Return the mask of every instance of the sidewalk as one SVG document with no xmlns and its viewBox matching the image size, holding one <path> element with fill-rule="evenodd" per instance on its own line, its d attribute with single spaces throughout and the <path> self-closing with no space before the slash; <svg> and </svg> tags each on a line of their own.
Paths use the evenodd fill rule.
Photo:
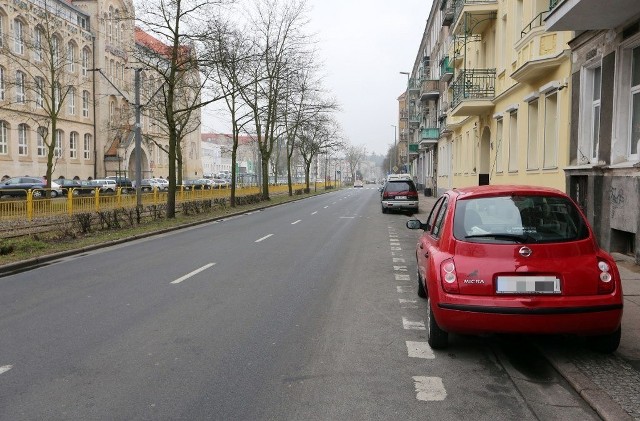
<svg viewBox="0 0 640 421">
<path fill-rule="evenodd" d="M 622 281 L 624 297 L 624 307 L 622 325 L 622 336 L 620 346 L 616 352 L 610 355 L 597 353 L 588 349 L 582 341 L 577 341 L 573 338 L 554 339 L 553 342 L 545 342 L 539 348 L 554 367 L 594 409 L 605 420 L 640 420 L 640 268 L 630 257 L 614 253 L 613 256 L 617 262 Z M 423 221 L 427 219 L 431 210 L 437 199 L 433 197 L 426 197 L 420 194 L 420 211 L 416 216 Z"/>
</svg>

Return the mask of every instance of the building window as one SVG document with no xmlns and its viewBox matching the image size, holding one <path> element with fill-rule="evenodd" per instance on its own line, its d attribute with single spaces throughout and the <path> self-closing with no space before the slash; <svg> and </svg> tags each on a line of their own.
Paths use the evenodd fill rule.
<svg viewBox="0 0 640 421">
<path fill-rule="evenodd" d="M 632 50 L 631 77 L 631 99 L 630 103 L 631 117 L 631 126 L 630 130 L 631 134 L 628 151 L 629 155 L 637 157 L 638 153 L 638 145 L 640 142 L 640 47 L 637 47 Z"/>
<path fill-rule="evenodd" d="M 509 130 L 509 164 L 508 168 L 509 172 L 518 172 L 518 144 L 517 111 L 510 113 Z"/>
<path fill-rule="evenodd" d="M 44 139 L 45 139 L 47 133 L 47 129 L 44 127 L 40 127 L 37 131 L 37 153 L 38 157 L 45 157 L 47 154 L 45 143 Z"/>
<path fill-rule="evenodd" d="M 35 88 L 36 92 L 35 91 L 36 97 L 36 104 L 38 108 L 44 108 L 44 79 L 41 77 L 36 77 L 35 80 L 35 84 L 36 84 Z"/>
<path fill-rule="evenodd" d="M 56 83 L 54 91 L 54 110 L 56 111 L 60 110 L 61 102 L 61 87 L 59 83 Z"/>
<path fill-rule="evenodd" d="M 547 169 L 552 168 L 557 168 L 558 163 L 557 159 L 558 143 L 558 115 L 559 111 L 558 104 L 558 94 L 557 91 L 549 94 L 545 97 L 545 115 L 544 138 L 544 148 L 543 167 Z"/>
<path fill-rule="evenodd" d="M 7 155 L 8 153 L 8 136 L 7 123 L 4 121 L 0 121 L 0 155 Z"/>
<path fill-rule="evenodd" d="M 84 135 L 83 150 L 83 156 L 84 160 L 90 160 L 91 142 L 92 137 L 89 133 Z"/>
<path fill-rule="evenodd" d="M 84 92 L 83 90 L 82 107 L 82 116 L 85 117 L 89 117 L 89 106 L 90 96 L 89 92 L 85 90 Z"/>
<path fill-rule="evenodd" d="M 27 134 L 28 128 L 26 124 L 20 124 L 18 127 L 18 154 L 21 156 L 28 156 L 28 149 Z"/>
<path fill-rule="evenodd" d="M 87 76 L 89 67 L 90 67 L 90 51 L 86 48 L 82 50 L 82 74 L 83 76 Z"/>
<path fill-rule="evenodd" d="M 597 163 L 598 159 L 599 138 L 600 124 L 600 104 L 602 68 L 598 62 L 597 67 L 587 68 L 583 68 L 582 73 L 581 111 L 580 126 L 580 135 L 577 158 L 579 164 Z"/>
<path fill-rule="evenodd" d="M 14 52 L 18 54 L 24 54 L 24 27 L 22 21 L 15 19 L 14 22 Z"/>
<path fill-rule="evenodd" d="M 0 66 L 0 100 L 4 100 L 5 98 L 5 71 L 4 67 Z"/>
<path fill-rule="evenodd" d="M 52 59 L 53 59 L 52 65 L 57 67 L 59 64 L 59 41 L 57 37 L 54 35 L 51 39 L 51 48 L 53 55 Z"/>
<path fill-rule="evenodd" d="M 62 152 L 63 152 L 62 148 L 63 142 L 63 134 L 62 130 L 57 130 L 56 133 L 55 145 L 54 154 L 55 157 L 58 158 L 62 157 Z"/>
<path fill-rule="evenodd" d="M 502 154 L 503 148 L 503 119 L 499 118 L 496 122 L 496 147 L 495 145 L 496 151 L 496 164 L 495 162 L 496 173 L 503 173 L 503 152 Z"/>
<path fill-rule="evenodd" d="M 43 50 L 42 45 L 43 33 L 41 28 L 37 27 L 34 32 L 34 50 L 33 52 L 35 61 L 40 62 L 43 60 Z"/>
<path fill-rule="evenodd" d="M 78 133 L 76 132 L 71 132 L 70 135 L 69 146 L 69 150 L 70 158 L 73 159 L 77 159 L 78 155 Z"/>
<path fill-rule="evenodd" d="M 75 89 L 71 87 L 68 92 L 67 95 L 67 99 L 68 113 L 71 115 L 75 115 Z"/>
<path fill-rule="evenodd" d="M 19 103 L 25 103 L 26 98 L 25 93 L 25 86 L 26 78 L 24 73 L 20 71 L 16 71 L 16 102 Z"/>
<path fill-rule="evenodd" d="M 538 158 L 537 154 L 538 148 L 538 99 L 528 102 L 528 133 L 527 156 L 527 169 L 531 170 L 538 169 Z"/>
<path fill-rule="evenodd" d="M 1 49 L 4 45 L 4 36 L 5 20 L 5 16 L 0 13 L 0 47 Z"/>
<path fill-rule="evenodd" d="M 75 73 L 75 69 L 76 69 L 75 65 L 76 57 L 76 48 L 74 44 L 70 42 L 67 46 L 68 50 L 67 51 L 67 66 L 68 72 L 73 73 Z"/>
</svg>

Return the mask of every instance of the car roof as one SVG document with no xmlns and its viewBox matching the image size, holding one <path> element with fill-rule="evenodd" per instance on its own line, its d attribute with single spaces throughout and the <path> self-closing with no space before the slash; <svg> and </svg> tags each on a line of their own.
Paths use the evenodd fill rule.
<svg viewBox="0 0 640 421">
<path fill-rule="evenodd" d="M 566 194 L 558 189 L 542 186 L 520 185 L 486 185 L 482 186 L 475 186 L 459 188 L 455 188 L 447 192 L 451 195 L 457 196 L 460 199 L 468 199 L 476 197 L 498 196 L 509 195 L 537 195 L 566 196 Z"/>
</svg>

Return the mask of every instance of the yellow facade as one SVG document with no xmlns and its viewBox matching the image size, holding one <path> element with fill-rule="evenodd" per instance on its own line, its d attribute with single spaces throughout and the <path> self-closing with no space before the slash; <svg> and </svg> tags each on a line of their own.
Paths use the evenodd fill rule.
<svg viewBox="0 0 640 421">
<path fill-rule="evenodd" d="M 573 32 L 547 32 L 543 23 L 549 7 L 549 1 L 508 0 L 477 2 L 455 1 L 456 14 L 451 25 L 450 55 L 454 66 L 454 75 L 448 89 L 447 135 L 439 141 L 439 167 L 450 166 L 450 171 L 439 172 L 438 183 L 439 188 L 472 186 L 482 184 L 522 184 L 547 186 L 565 190 L 565 176 L 562 168 L 569 164 L 570 90 L 570 57 L 568 44 Z"/>
</svg>

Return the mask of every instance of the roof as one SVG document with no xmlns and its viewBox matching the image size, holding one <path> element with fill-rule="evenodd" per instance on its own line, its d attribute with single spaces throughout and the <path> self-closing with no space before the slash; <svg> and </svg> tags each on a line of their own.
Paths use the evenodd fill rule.
<svg viewBox="0 0 640 421">
<path fill-rule="evenodd" d="M 170 58 L 171 56 L 171 49 L 172 47 L 159 40 L 142 29 L 138 27 L 135 27 L 135 39 L 136 43 L 147 48 L 156 53 L 165 57 Z M 191 48 L 187 46 L 182 46 L 181 49 L 183 53 L 188 54 Z"/>
</svg>

